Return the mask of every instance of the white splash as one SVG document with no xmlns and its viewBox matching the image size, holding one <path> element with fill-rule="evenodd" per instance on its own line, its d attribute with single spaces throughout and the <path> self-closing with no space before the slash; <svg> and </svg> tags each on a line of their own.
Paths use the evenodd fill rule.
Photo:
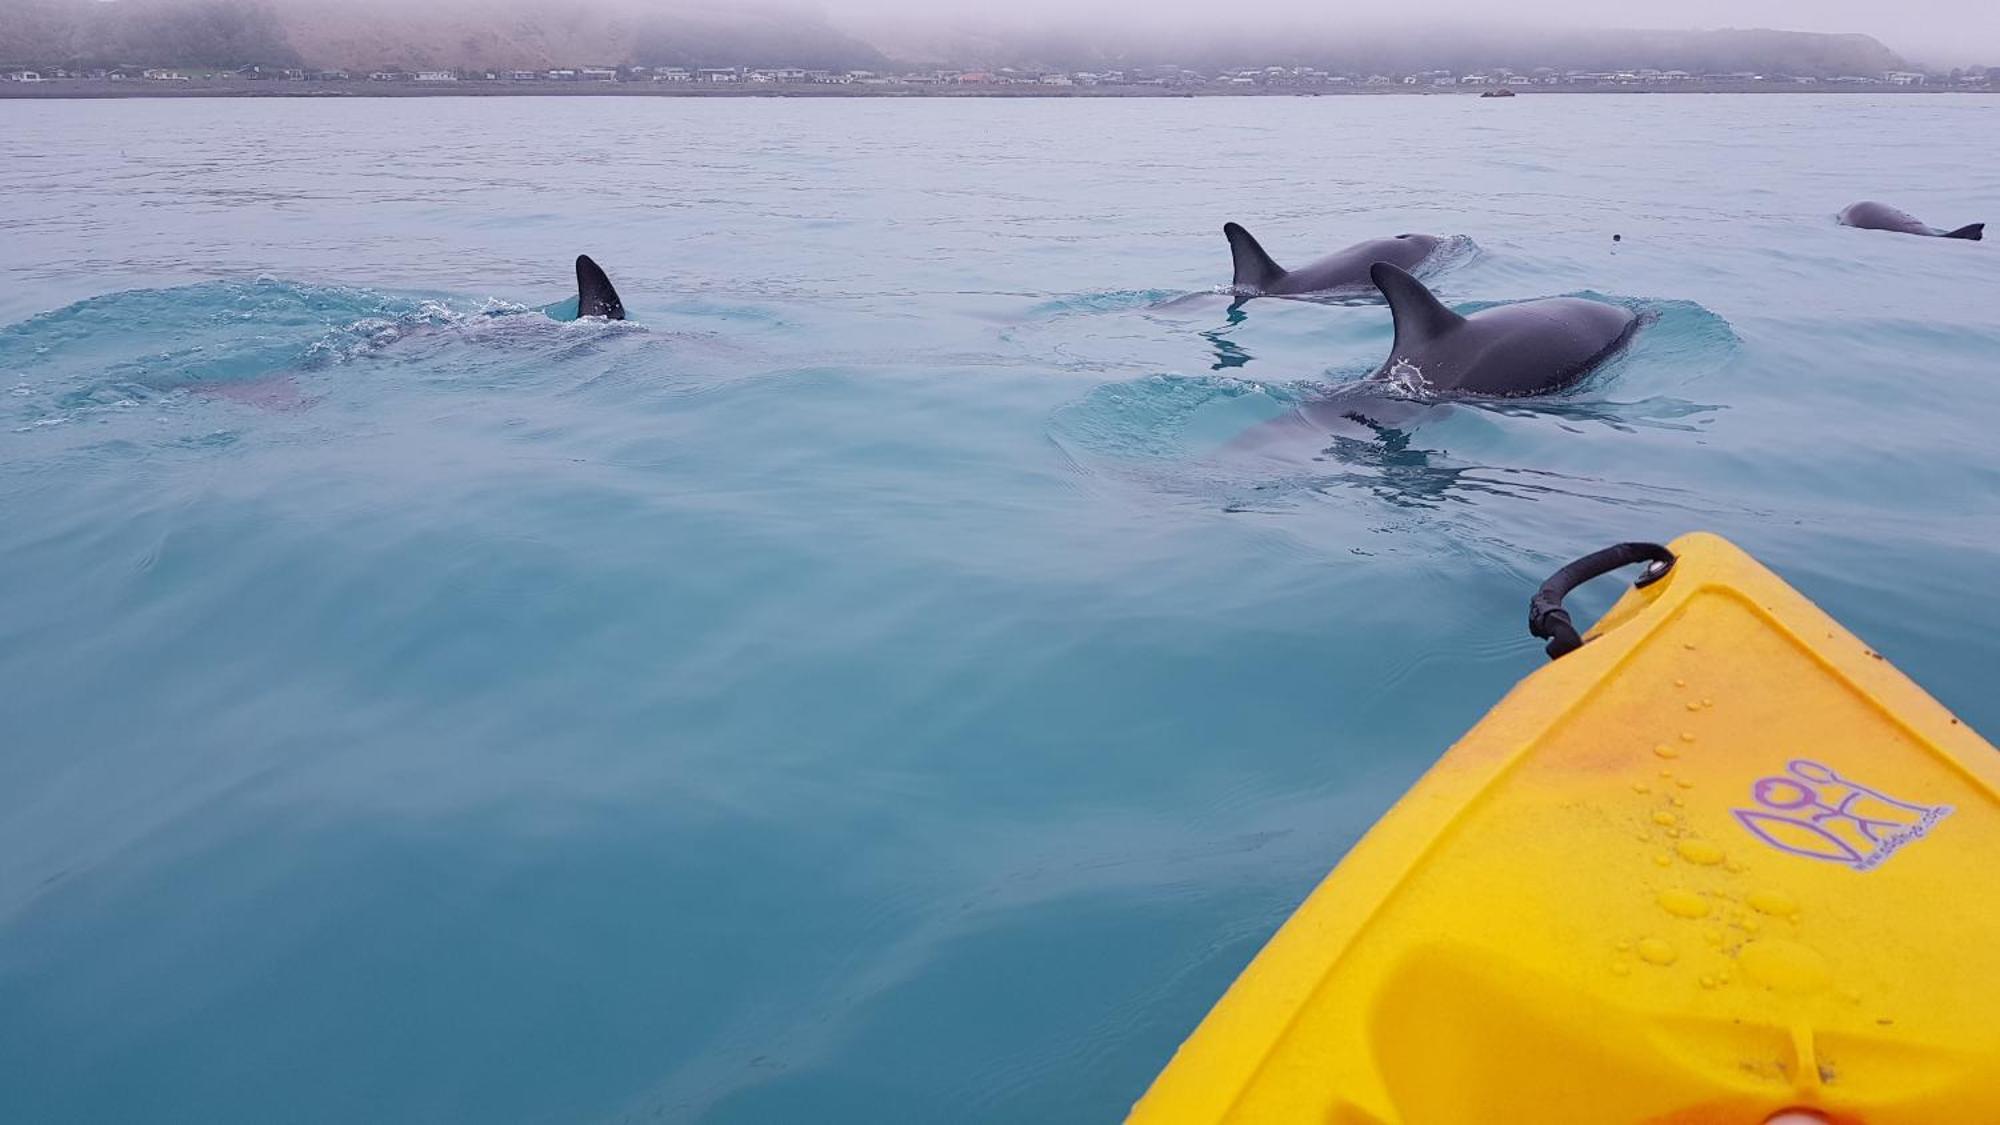
<svg viewBox="0 0 2000 1125">
<path fill-rule="evenodd" d="M 1420 397 L 1431 389 L 1420 367 L 1405 358 L 1397 358 L 1384 376 L 1386 380 L 1396 392 L 1413 397 Z"/>
</svg>

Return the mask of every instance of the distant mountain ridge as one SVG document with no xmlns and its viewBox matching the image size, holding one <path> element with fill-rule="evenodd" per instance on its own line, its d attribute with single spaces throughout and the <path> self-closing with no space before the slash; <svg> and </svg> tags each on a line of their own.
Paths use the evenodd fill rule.
<svg viewBox="0 0 2000 1125">
<path fill-rule="evenodd" d="M 1270 65 L 1313 66 L 1341 73 L 1398 75 L 1431 70 L 1511 69 L 1608 70 L 1646 67 L 1704 73 L 1749 71 L 1827 77 L 1878 74 L 1910 65 L 1870 36 L 1758 30 L 1690 31 L 1476 31 L 1338 33 L 1315 26 L 1187 30 L 1050 28 L 1034 31 L 902 26 L 855 32 L 834 26 L 818 13 L 784 6 L 672 7 L 640 11 L 622 6 L 541 6 L 517 0 L 412 4 L 395 0 L 359 0 L 337 6 L 306 0 L 0 0 L 0 64 L 238 67 L 255 64 L 350 69 L 505 69 L 584 65 L 785 66 L 832 69 L 997 68 L 1072 70 L 1177 65 L 1201 71 Z"/>
</svg>

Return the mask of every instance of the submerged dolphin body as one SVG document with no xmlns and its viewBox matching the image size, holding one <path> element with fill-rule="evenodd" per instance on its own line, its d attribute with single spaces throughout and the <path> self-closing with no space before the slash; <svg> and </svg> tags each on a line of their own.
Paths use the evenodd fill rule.
<svg viewBox="0 0 2000 1125">
<path fill-rule="evenodd" d="M 1638 323 L 1637 315 L 1622 306 L 1580 298 L 1548 298 L 1495 307 L 1463 317 L 1445 306 L 1420 282 L 1398 266 L 1379 262 L 1370 268 L 1371 279 L 1387 300 L 1395 323 L 1391 355 L 1373 377 L 1422 391 L 1490 396 L 1521 396 L 1555 392 L 1576 383 L 1626 344 Z"/>
<path fill-rule="evenodd" d="M 604 271 L 588 255 L 579 255 L 576 262 L 578 297 L 578 318 L 601 317 L 610 320 L 625 320 L 625 311 L 621 299 Z"/>
<path fill-rule="evenodd" d="M 1973 223 L 1948 232 L 1931 227 L 1900 209 L 1879 202 L 1863 201 L 1849 205 L 1839 213 L 1838 220 L 1841 225 L 1865 229 L 1882 230 L 1915 235 L 1977 241 L 1983 238 L 1984 223 Z"/>
<path fill-rule="evenodd" d="M 1231 248 L 1234 272 L 1232 286 L 1241 296 L 1293 296 L 1367 287 L 1370 267 L 1377 262 L 1388 262 L 1406 270 L 1415 269 L 1437 250 L 1442 240 L 1426 234 L 1407 234 L 1361 242 L 1295 270 L 1287 270 L 1277 264 L 1244 227 L 1231 221 L 1223 227 Z"/>
</svg>

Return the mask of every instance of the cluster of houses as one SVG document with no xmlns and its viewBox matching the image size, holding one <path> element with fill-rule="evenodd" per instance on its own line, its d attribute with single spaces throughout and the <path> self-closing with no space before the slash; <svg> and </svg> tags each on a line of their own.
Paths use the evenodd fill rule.
<svg viewBox="0 0 2000 1125">
<path fill-rule="evenodd" d="M 1523 73 L 1502 68 L 1470 73 L 1435 70 L 1403 75 L 1336 73 L 1315 68 L 1270 66 L 1205 74 L 1170 65 L 1126 70 L 1060 72 L 1002 68 L 991 70 L 939 70 L 894 74 L 858 70 L 737 67 L 705 68 L 624 66 L 587 66 L 524 70 L 385 70 L 366 73 L 257 66 L 222 72 L 198 72 L 199 78 L 289 82 L 486 83 L 655 83 L 788 86 L 1165 87 L 1180 90 L 1246 88 L 1346 89 L 1494 87 L 1679 88 L 1742 88 L 1765 84 L 1776 86 L 1941 86 L 1984 88 L 2000 86 L 2000 68 L 1978 68 L 1941 74 L 1897 70 L 1877 75 L 1825 77 L 1736 73 L 1703 73 L 1645 68 L 1599 72 L 1542 68 Z M 0 79 L 19 82 L 75 80 L 104 81 L 191 82 L 196 73 L 139 66 L 74 70 L 60 68 L 0 70 Z"/>
</svg>

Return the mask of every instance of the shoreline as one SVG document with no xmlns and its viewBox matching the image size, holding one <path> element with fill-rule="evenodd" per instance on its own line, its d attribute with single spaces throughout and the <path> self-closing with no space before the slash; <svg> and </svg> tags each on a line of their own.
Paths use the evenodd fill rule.
<svg viewBox="0 0 2000 1125">
<path fill-rule="evenodd" d="M 238 80 L 192 80 L 188 81 L 59 79 L 29 83 L 0 81 L 0 101 L 225 98 L 580 97 L 879 99 L 883 98 L 960 99 L 1339 97 L 1431 96 L 1472 98 L 1501 87 L 1384 87 L 1337 89 L 1121 86 L 921 86 L 857 87 L 852 85 L 792 84 L 705 86 L 678 83 L 453 81 L 437 82 Z M 1840 94 L 1947 95 L 2000 93 L 1996 87 L 1806 85 L 1759 83 L 1658 83 L 1514 88 L 1517 96 L 1619 94 Z"/>
</svg>

